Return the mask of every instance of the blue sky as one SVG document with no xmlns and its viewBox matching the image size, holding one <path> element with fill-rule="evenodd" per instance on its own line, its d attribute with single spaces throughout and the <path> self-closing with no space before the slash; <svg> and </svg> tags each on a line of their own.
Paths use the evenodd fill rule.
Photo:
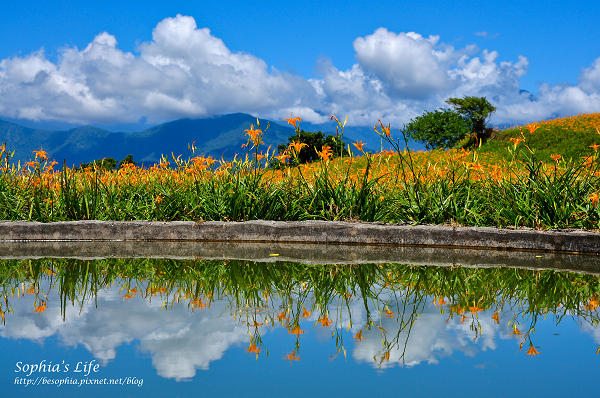
<svg viewBox="0 0 600 398">
<path fill-rule="evenodd" d="M 272 119 L 287 117 L 291 112 L 309 122 L 324 123 L 329 113 L 349 116 L 349 125 L 373 125 L 379 117 L 390 123 L 403 123 L 425 111 L 442 107 L 446 98 L 467 95 L 486 96 L 498 109 L 493 122 L 500 124 L 522 123 L 582 112 L 600 112 L 600 31 L 597 19 L 600 12 L 599 2 L 533 1 L 491 1 L 402 3 L 397 1 L 361 2 L 356 1 L 338 2 L 306 1 L 286 2 L 110 1 L 23 1 L 4 4 L 0 22 L 0 118 L 92 124 L 143 123 L 154 124 L 183 117 L 197 118 L 240 111 Z"/>
</svg>

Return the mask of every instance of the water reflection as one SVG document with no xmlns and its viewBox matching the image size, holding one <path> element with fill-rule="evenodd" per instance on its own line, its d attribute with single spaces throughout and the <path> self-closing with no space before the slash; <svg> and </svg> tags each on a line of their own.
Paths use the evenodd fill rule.
<svg viewBox="0 0 600 398">
<path fill-rule="evenodd" d="M 396 366 L 411 367 L 424 363 L 434 364 L 458 351 L 471 358 L 483 351 L 498 349 L 498 340 L 513 339 L 518 355 L 543 355 L 544 350 L 536 346 L 536 323 L 543 318 L 553 319 L 555 323 L 577 321 L 582 332 L 589 333 L 599 345 L 598 311 L 599 276 L 552 271 L 531 271 L 503 268 L 489 269 L 422 267 L 392 264 L 382 265 L 309 266 L 295 263 L 264 264 L 242 261 L 102 260 L 94 261 L 43 259 L 5 261 L 1 263 L 1 317 L 0 335 L 4 338 L 30 340 L 42 344 L 52 336 L 68 347 L 83 346 L 104 366 L 116 358 L 118 348 L 126 343 L 139 342 L 138 350 L 152 357 L 152 364 L 159 376 L 179 381 L 193 379 L 198 369 L 206 370 L 232 347 L 244 347 L 245 355 L 267 357 L 275 336 L 284 336 L 286 352 L 274 352 L 268 360 L 296 362 L 302 360 L 306 335 L 314 335 L 329 351 L 332 357 L 345 356 L 381 370 Z"/>
</svg>

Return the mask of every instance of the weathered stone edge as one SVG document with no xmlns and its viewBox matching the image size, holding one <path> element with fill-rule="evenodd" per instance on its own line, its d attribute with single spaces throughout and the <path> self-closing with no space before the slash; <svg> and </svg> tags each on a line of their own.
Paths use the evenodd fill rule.
<svg viewBox="0 0 600 398">
<path fill-rule="evenodd" d="M 254 242 L 365 245 L 415 246 L 484 249 L 600 254 L 600 233 L 578 230 L 515 230 L 490 227 L 456 227 L 425 225 L 410 225 L 316 221 L 290 222 L 256 220 L 244 222 L 163 222 L 133 221 L 127 222 L 90 220 L 85 221 L 45 223 L 16 221 L 0 221 L 0 242 L 53 241 L 139 241 Z"/>
</svg>

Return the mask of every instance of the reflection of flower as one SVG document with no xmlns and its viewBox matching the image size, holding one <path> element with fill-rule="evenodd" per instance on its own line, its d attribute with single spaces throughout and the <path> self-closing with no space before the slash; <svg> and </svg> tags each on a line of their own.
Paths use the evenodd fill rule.
<svg viewBox="0 0 600 398">
<path fill-rule="evenodd" d="M 245 349 L 247 351 L 245 352 L 250 352 L 258 354 L 260 353 L 261 349 L 254 344 L 256 343 L 251 343 L 249 347 Z"/>
<path fill-rule="evenodd" d="M 307 310 L 307 309 L 303 307 L 303 312 L 301 316 L 302 317 L 307 317 L 311 316 L 311 314 L 312 312 Z"/>
<path fill-rule="evenodd" d="M 363 336 L 362 335 L 363 330 L 359 331 L 359 332 L 355 334 L 353 338 L 355 338 L 357 342 L 359 342 L 364 339 L 366 338 Z"/>
<path fill-rule="evenodd" d="M 286 312 L 281 312 L 277 317 L 277 319 L 281 321 L 284 320 L 288 320 L 288 316 L 287 318 Z"/>
<path fill-rule="evenodd" d="M 290 365 L 292 360 L 295 361 L 297 361 L 301 359 L 298 355 L 298 357 L 296 356 L 296 352 L 292 352 L 282 359 L 290 360 Z"/>
<path fill-rule="evenodd" d="M 476 306 L 473 307 L 469 307 L 469 309 L 471 312 L 472 313 L 477 317 L 477 312 L 485 310 Z"/>
<path fill-rule="evenodd" d="M 327 327 L 331 325 L 332 324 L 332 320 L 326 317 L 325 317 L 318 319 L 317 323 L 318 322 L 320 322 L 322 326 L 323 327 Z"/>
<path fill-rule="evenodd" d="M 306 332 L 307 331 L 302 330 L 298 327 L 295 328 L 291 330 L 288 330 L 289 334 L 296 334 L 297 336 L 301 334 L 305 334 Z"/>
<path fill-rule="evenodd" d="M 31 311 L 35 313 L 38 312 L 44 312 L 46 309 L 46 302 L 41 302 L 40 304 L 36 305 L 35 306 L 35 310 L 33 310 Z"/>
<path fill-rule="evenodd" d="M 491 318 L 493 319 L 496 324 L 499 324 L 499 314 L 497 310 L 496 313 L 495 311 Z"/>
<path fill-rule="evenodd" d="M 518 330 L 517 326 L 513 327 L 513 331 L 509 334 L 514 337 L 522 335 L 522 332 Z"/>
<path fill-rule="evenodd" d="M 533 346 L 530 346 L 529 350 L 525 353 L 528 355 L 534 356 L 540 353 L 540 352 L 536 350 Z"/>
</svg>

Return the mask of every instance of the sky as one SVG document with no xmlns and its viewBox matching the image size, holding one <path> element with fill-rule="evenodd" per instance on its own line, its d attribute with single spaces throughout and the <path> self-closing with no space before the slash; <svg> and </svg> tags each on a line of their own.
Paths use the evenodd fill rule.
<svg viewBox="0 0 600 398">
<path fill-rule="evenodd" d="M 85 1 L 26 1 L 5 3 L 0 18 L 0 118 L 27 122 L 63 122 L 81 125 L 153 125 L 181 118 L 202 118 L 238 112 L 278 121 L 293 114 L 312 124 L 328 123 L 330 114 L 348 118 L 348 126 L 372 126 L 379 120 L 396 125 L 446 105 L 444 101 L 450 97 L 485 96 L 497 109 L 492 124 L 513 125 L 588 112 L 600 112 L 600 2 L 532 1 L 397 2 L 384 0 L 376 2 L 272 1 Z"/>
</svg>

